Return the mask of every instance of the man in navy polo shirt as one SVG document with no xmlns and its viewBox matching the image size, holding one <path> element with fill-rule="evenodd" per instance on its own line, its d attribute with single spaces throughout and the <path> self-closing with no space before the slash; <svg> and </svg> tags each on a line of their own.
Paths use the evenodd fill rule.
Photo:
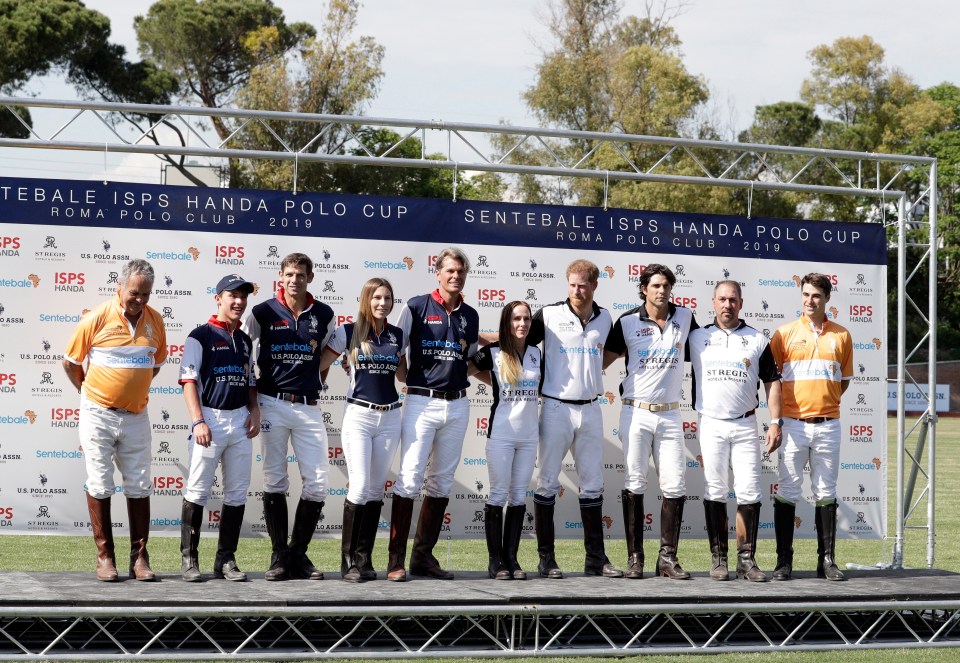
<svg viewBox="0 0 960 663">
<path fill-rule="evenodd" d="M 545 306 L 534 315 L 527 342 L 531 345 L 543 344 L 543 371 L 538 483 L 534 499 L 535 526 L 539 553 L 539 575 L 548 578 L 563 578 L 562 573 L 555 559 L 554 509 L 556 496 L 560 489 L 559 476 L 566 453 L 572 451 L 580 485 L 579 501 L 584 534 L 585 555 L 584 570 L 585 574 L 609 577 L 622 577 L 624 573 L 611 564 L 604 551 L 602 511 L 603 495 L 603 423 L 598 396 L 603 392 L 602 367 L 604 344 L 612 325 L 610 312 L 594 303 L 594 294 L 598 286 L 599 268 L 592 262 L 581 259 L 571 263 L 566 270 L 568 300 Z"/>
<path fill-rule="evenodd" d="M 266 580 L 285 580 L 289 578 L 323 579 L 323 574 L 313 566 L 306 553 L 320 516 L 327 488 L 328 439 L 318 398 L 324 386 L 319 367 L 323 349 L 335 331 L 335 316 L 330 306 L 314 299 L 307 289 L 314 277 L 312 260 L 303 253 L 292 253 L 283 259 L 280 271 L 280 286 L 276 297 L 255 306 L 244 322 L 244 329 L 255 342 L 259 342 L 257 387 L 261 412 L 261 437 L 263 452 L 264 496 L 264 514 L 273 549 L 270 568 L 265 575 Z M 296 456 L 302 480 L 302 492 L 296 512 L 292 533 L 287 544 L 288 520 L 286 493 L 289 487 L 287 468 L 288 439 Z"/>
<path fill-rule="evenodd" d="M 465 303 L 461 294 L 469 271 L 469 260 L 462 250 L 450 246 L 439 253 L 435 265 L 438 287 L 434 292 L 409 299 L 402 310 L 397 324 L 409 340 L 409 365 L 406 396 L 403 408 L 401 438 L 401 467 L 393 491 L 391 535 L 389 545 L 388 580 L 406 581 L 405 556 L 414 500 L 422 488 L 426 494 L 421 507 L 410 563 L 410 574 L 452 580 L 453 574 L 443 569 L 432 553 L 440 534 L 456 468 L 460 461 L 463 441 L 469 419 L 469 402 L 466 397 L 468 360 L 476 351 L 479 331 L 479 317 L 477 311 Z"/>
<path fill-rule="evenodd" d="M 239 327 L 253 284 L 234 274 L 223 277 L 217 285 L 217 314 L 189 334 L 184 349 L 179 379 L 193 424 L 189 450 L 190 466 L 182 507 L 181 546 L 183 579 L 188 582 L 200 581 L 198 550 L 204 508 L 210 496 L 217 464 L 222 464 L 224 485 L 223 505 L 220 511 L 219 540 L 214 566 L 214 577 L 234 581 L 245 581 L 247 576 L 237 567 L 235 558 L 251 475 L 252 449 L 251 439 L 260 432 L 260 416 L 253 372 L 252 341 Z"/>
</svg>

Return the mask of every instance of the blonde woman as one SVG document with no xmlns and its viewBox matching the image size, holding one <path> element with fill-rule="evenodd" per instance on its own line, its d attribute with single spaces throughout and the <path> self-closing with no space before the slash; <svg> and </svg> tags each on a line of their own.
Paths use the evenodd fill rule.
<svg viewBox="0 0 960 663">
<path fill-rule="evenodd" d="M 343 420 L 341 438 L 347 463 L 349 487 L 344 507 L 341 574 L 344 581 L 363 582 L 377 577 L 371 561 L 382 504 L 383 487 L 400 440 L 401 422 L 400 401 L 396 386 L 396 377 L 405 373 L 404 353 L 406 340 L 401 329 L 386 322 L 394 304 L 393 288 L 386 279 L 372 278 L 363 285 L 359 300 L 359 311 L 355 322 L 345 324 L 338 328 L 325 350 L 320 369 L 325 370 L 342 354 L 349 371 L 350 382 Z"/>
<path fill-rule="evenodd" d="M 485 531 L 489 558 L 489 576 L 498 580 L 527 579 L 517 560 L 517 555 L 525 510 L 525 499 L 535 465 L 538 437 L 538 399 L 541 375 L 541 352 L 526 342 L 532 321 L 530 306 L 524 301 L 513 301 L 503 307 L 499 327 L 499 341 L 480 349 L 472 359 L 470 375 L 488 371 L 494 399 L 489 418 L 486 458 L 489 471 L 490 493 L 484 512 Z"/>
</svg>

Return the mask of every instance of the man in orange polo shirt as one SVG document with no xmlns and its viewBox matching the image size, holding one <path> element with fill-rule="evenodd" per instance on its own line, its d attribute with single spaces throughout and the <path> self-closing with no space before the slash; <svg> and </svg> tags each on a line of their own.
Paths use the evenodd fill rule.
<svg viewBox="0 0 960 663">
<path fill-rule="evenodd" d="M 802 310 L 801 317 L 780 327 L 772 337 L 770 347 L 782 376 L 782 425 L 783 442 L 779 455 L 779 489 L 774 504 L 774 516 L 777 547 L 777 563 L 773 575 L 773 580 L 789 580 L 792 572 L 795 505 L 800 500 L 804 466 L 809 462 L 813 497 L 816 502 L 815 519 L 818 541 L 817 576 L 828 580 L 841 581 L 846 579 L 835 563 L 835 547 L 837 508 L 836 489 L 841 441 L 840 400 L 853 378 L 853 349 L 851 336 L 845 328 L 827 318 L 825 305 L 829 302 L 832 286 L 830 277 L 812 272 L 801 279 Z"/>
<path fill-rule="evenodd" d="M 150 521 L 149 497 L 153 489 L 151 474 L 151 427 L 146 408 L 151 381 L 166 360 L 167 348 L 164 324 L 159 313 L 147 305 L 155 278 L 153 267 L 146 260 L 136 259 L 123 266 L 117 296 L 84 315 L 70 339 L 64 354 L 63 366 L 69 379 L 81 395 L 79 433 L 87 471 L 87 502 L 97 551 L 97 579 L 109 583 L 118 579 L 113 543 L 110 498 L 117 491 L 113 480 L 114 459 L 123 479 L 123 489 L 127 499 L 131 544 L 129 576 L 144 581 L 155 580 L 146 548 Z"/>
</svg>

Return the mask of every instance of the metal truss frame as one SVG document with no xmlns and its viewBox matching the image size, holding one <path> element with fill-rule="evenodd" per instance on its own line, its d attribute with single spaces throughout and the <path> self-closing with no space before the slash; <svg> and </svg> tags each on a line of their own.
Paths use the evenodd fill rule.
<svg viewBox="0 0 960 663">
<path fill-rule="evenodd" d="M 17 108 L 68 112 L 67 118 L 44 136 L 23 121 L 27 139 L 0 138 L 0 147 L 155 155 L 165 158 L 193 156 L 211 159 L 271 160 L 293 162 L 293 192 L 297 192 L 299 163 L 319 163 L 430 169 L 453 171 L 454 199 L 459 171 L 603 180 L 606 191 L 610 181 L 649 182 L 730 187 L 748 190 L 748 217 L 754 191 L 794 192 L 813 196 L 836 195 L 859 197 L 877 204 L 877 221 L 894 228 L 898 260 L 896 284 L 899 293 L 896 317 L 898 332 L 896 378 L 890 381 L 897 389 L 897 452 L 896 531 L 891 567 L 902 568 L 906 528 L 927 530 L 927 567 L 934 564 L 935 525 L 937 292 L 937 161 L 932 158 L 745 143 L 422 120 L 207 108 L 0 97 L 0 108 L 17 115 Z M 905 387 L 919 384 L 906 365 L 917 354 L 925 354 L 928 368 L 926 410 L 909 418 L 905 409 Z M 375 153 L 359 139 L 362 128 L 395 130 L 398 141 Z M 254 129 L 271 140 L 262 150 L 236 147 L 244 133 Z M 398 148 L 415 138 L 420 139 L 420 159 L 398 157 Z M 638 145 L 653 154 L 651 166 L 640 166 L 629 154 Z M 213 117 L 229 125 L 231 133 L 224 139 L 216 138 L 210 128 Z M 619 162 L 596 169 L 596 156 L 600 153 L 619 156 Z M 498 139 L 507 147 L 497 154 L 485 154 L 484 144 Z M 819 185 L 813 177 L 820 171 L 830 173 L 837 185 Z M 104 139 L 92 140 L 86 122 L 104 127 Z M 557 149 L 559 144 L 578 146 L 578 157 Z M 289 127 L 300 127 L 300 143 L 291 143 Z M 908 339 L 908 321 L 919 322 L 920 330 Z M 893 221 L 886 222 L 887 207 L 897 206 Z M 916 496 L 912 490 L 917 477 L 921 481 Z M 926 299 L 912 293 L 925 291 Z M 199 144 L 186 145 L 188 137 Z M 118 127 L 126 121 L 127 132 Z M 913 451 L 906 447 L 914 439 Z"/>
<path fill-rule="evenodd" d="M 40 657 L 44 660 L 126 660 L 267 659 L 475 657 L 531 655 L 574 656 L 824 650 L 960 646 L 960 602 L 910 601 L 647 605 L 567 605 L 455 606 L 295 607 L 126 607 L 0 608 L 0 661 Z"/>
</svg>

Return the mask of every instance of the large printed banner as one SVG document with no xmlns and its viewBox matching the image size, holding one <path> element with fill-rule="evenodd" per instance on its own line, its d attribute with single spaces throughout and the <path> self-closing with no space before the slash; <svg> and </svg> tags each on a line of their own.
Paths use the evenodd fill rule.
<svg viewBox="0 0 960 663">
<path fill-rule="evenodd" d="M 374 275 L 391 279 L 399 302 L 437 287 L 431 263 L 441 247 L 456 243 L 472 258 L 465 296 L 480 312 L 482 329 L 495 331 L 503 302 L 526 299 L 534 309 L 566 298 L 565 267 L 573 258 L 589 258 L 602 268 L 596 300 L 616 317 L 639 304 L 638 281 L 644 264 L 664 263 L 676 272 L 675 302 L 693 309 L 701 326 L 712 320 L 711 294 L 716 281 L 735 278 L 743 287 L 745 320 L 768 335 L 800 314 L 799 277 L 812 270 L 830 274 L 836 288 L 828 307 L 830 317 L 850 329 L 855 340 L 855 380 L 843 399 L 839 527 L 842 536 L 876 538 L 886 534 L 886 392 L 885 329 L 886 239 L 882 226 L 574 207 L 66 181 L 0 178 L 0 492 L 0 532 L 75 534 L 89 531 L 84 491 L 85 470 L 77 432 L 79 399 L 59 366 L 66 341 L 84 311 L 116 293 L 119 270 L 131 258 L 149 259 L 158 274 L 151 302 L 165 319 L 171 355 L 150 390 L 155 494 L 151 525 L 155 532 L 177 533 L 186 468 L 190 421 L 176 377 L 186 335 L 215 310 L 214 287 L 223 274 L 236 272 L 259 285 L 250 305 L 274 295 L 281 258 L 294 250 L 309 253 L 316 263 L 312 294 L 334 307 L 339 324 L 355 316 L 360 285 Z M 470 387 L 471 418 L 445 526 L 450 538 L 483 537 L 482 513 L 488 480 L 483 447 L 492 395 L 485 384 Z M 610 537 L 622 536 L 623 457 L 617 435 L 623 361 L 608 369 L 602 399 L 606 435 L 604 520 Z M 338 535 L 347 478 L 340 433 L 346 386 L 344 373 L 334 368 L 322 404 L 329 434 L 329 494 L 318 534 Z M 689 367 L 684 394 L 688 502 L 683 526 L 684 536 L 703 537 L 703 478 L 695 412 L 690 407 Z M 561 536 L 579 536 L 578 482 L 572 459 L 567 458 L 557 508 L 557 529 Z M 244 533 L 267 536 L 262 516 L 259 442 L 254 441 L 254 473 Z M 760 535 L 772 537 L 772 500 L 777 490 L 777 458 L 763 455 L 764 506 Z M 645 503 L 650 532 L 658 532 L 660 509 L 654 476 Z M 813 511 L 807 484 L 807 502 L 798 506 L 799 536 L 814 536 Z M 211 532 L 218 527 L 222 483 L 218 480 L 205 522 Z M 291 451 L 291 500 L 299 497 L 299 474 Z M 113 520 L 125 524 L 125 510 L 117 503 Z M 379 525 L 388 532 L 389 500 Z M 525 529 L 532 536 L 532 515 Z"/>
</svg>

